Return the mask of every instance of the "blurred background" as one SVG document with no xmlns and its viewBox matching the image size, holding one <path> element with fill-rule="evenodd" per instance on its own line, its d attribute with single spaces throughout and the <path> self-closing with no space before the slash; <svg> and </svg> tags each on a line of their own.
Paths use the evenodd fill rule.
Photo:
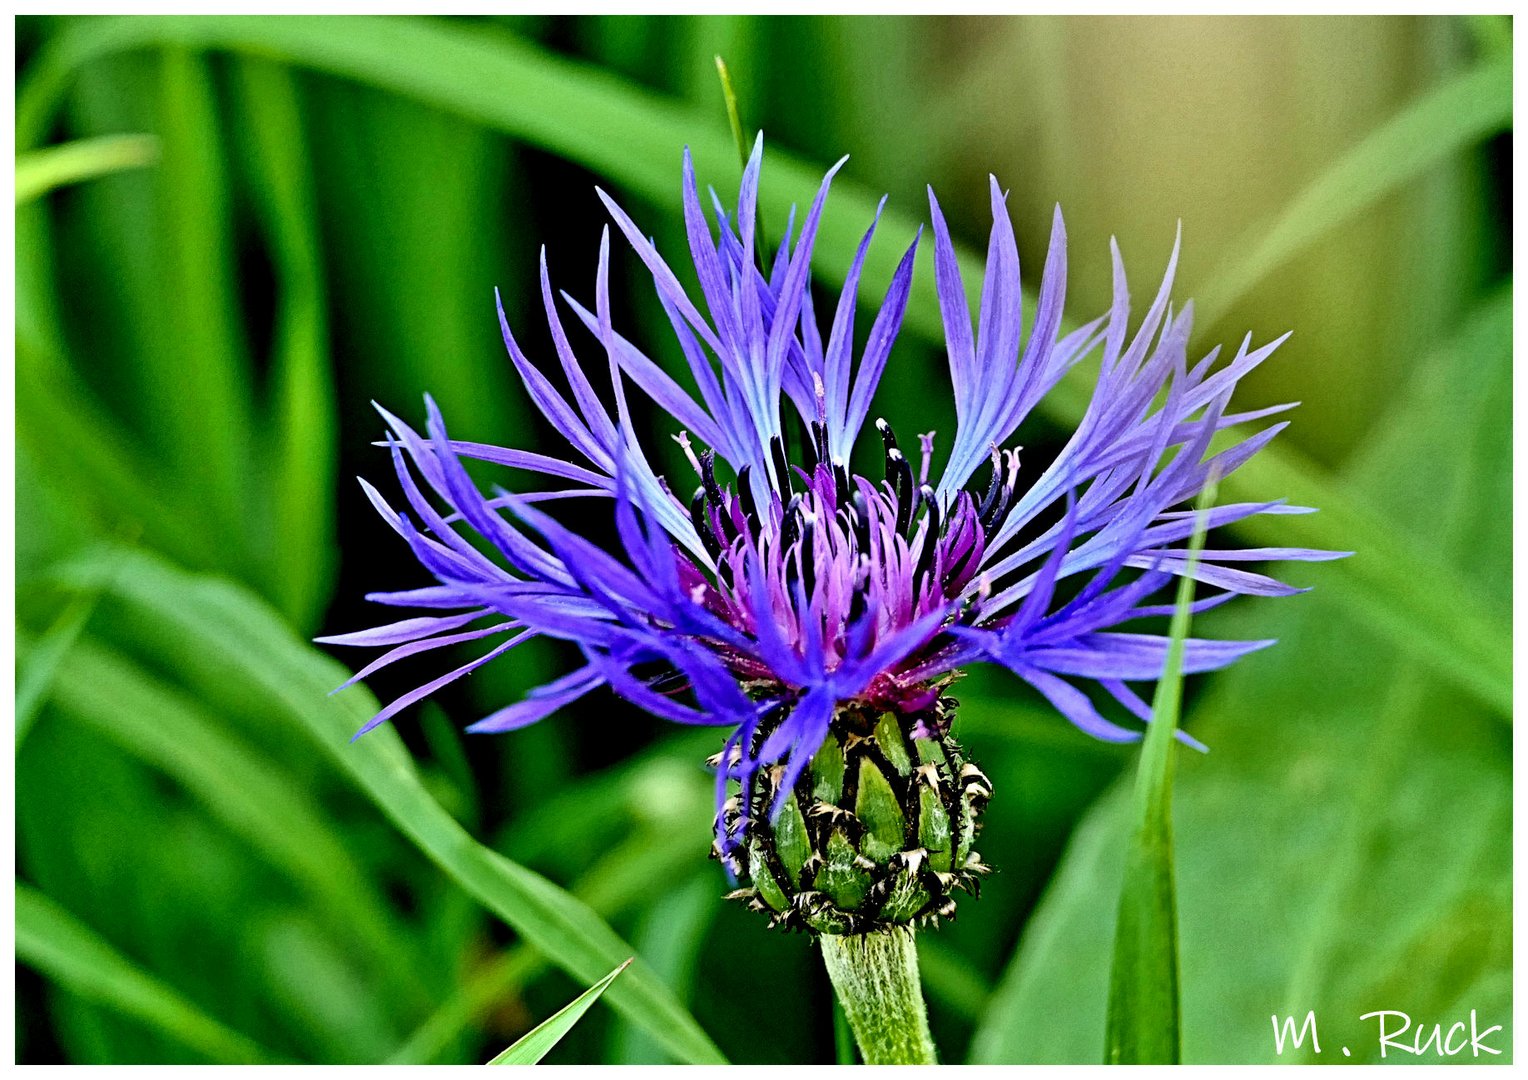
<svg viewBox="0 0 1528 1080">
<path fill-rule="evenodd" d="M 1288 570 L 1312 594 L 1218 608 L 1198 630 L 1283 639 L 1225 674 L 1190 682 L 1186 722 L 1213 750 L 1180 759 L 1176 805 L 1187 1061 L 1291 1061 L 1275 1056 L 1268 1016 L 1317 1010 L 1323 1046 L 1375 1057 L 1373 1009 L 1449 1024 L 1475 1009 L 1510 1056 L 1510 20 L 1479 18 L 18 18 L 17 395 L 17 1055 L 20 1062 L 484 1061 L 594 980 L 513 901 L 484 901 L 513 874 L 463 870 L 461 833 L 575 894 L 644 959 L 649 980 L 594 1008 L 548 1060 L 645 1063 L 695 1055 L 641 1011 L 665 994 L 733 1062 L 835 1061 L 832 991 L 810 945 L 723 901 L 724 875 L 708 858 L 710 732 L 682 732 L 599 695 L 513 736 L 465 737 L 462 727 L 574 663 L 558 646 L 533 642 L 351 747 L 344 741 L 376 705 L 448 668 L 437 658 L 325 698 L 360 660 L 306 642 L 381 621 L 363 593 L 425 583 L 403 545 L 374 517 L 353 476 L 392 486 L 373 400 L 417 424 L 430 391 L 460 437 L 561 453 L 512 374 L 494 322 L 494 287 L 532 357 L 550 357 L 534 273 L 544 243 L 555 284 L 590 296 L 606 187 L 668 251 L 683 250 L 677 211 L 681 146 L 729 203 L 739 174 L 713 59 L 727 58 L 747 129 L 765 129 L 765 229 L 774 235 L 829 162 L 850 153 L 819 243 L 823 290 L 836 288 L 879 194 L 890 196 L 863 293 L 878 298 L 935 188 L 967 256 L 985 249 L 988 172 L 1005 185 L 1025 267 L 1039 269 L 1053 204 L 1067 214 L 1074 324 L 1108 306 L 1110 235 L 1119 239 L 1139 307 L 1156 288 L 1179 221 L 1184 243 L 1176 299 L 1198 298 L 1194 349 L 1295 333 L 1243 387 L 1242 408 L 1300 400 L 1291 429 L 1226 492 L 1321 507 L 1240 533 L 1247 542 L 1355 549 L 1353 560 Z M 997 871 L 950 925 L 919 937 L 931 1017 L 944 1061 L 1099 1061 L 1123 818 L 1135 751 L 1091 742 L 1000 675 L 979 670 L 961 685 L 959 735 L 997 787 L 980 849 Z M 926 250 L 917 294 L 878 401 L 899 430 L 952 429 Z M 667 361 L 681 363 L 636 259 L 617 253 L 618 325 Z M 1018 439 L 1044 452 L 1080 414 L 1078 384 L 1065 384 Z M 670 417 L 644 415 L 650 446 L 667 445 Z"/>
</svg>

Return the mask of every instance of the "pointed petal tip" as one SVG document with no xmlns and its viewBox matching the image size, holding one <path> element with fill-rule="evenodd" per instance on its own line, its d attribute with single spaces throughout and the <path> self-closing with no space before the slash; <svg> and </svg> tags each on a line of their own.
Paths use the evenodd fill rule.
<svg viewBox="0 0 1528 1080">
<path fill-rule="evenodd" d="M 1203 754 L 1209 754 L 1209 747 L 1205 744 L 1187 733 L 1180 728 L 1175 733 L 1181 743 Z"/>
<path fill-rule="evenodd" d="M 349 744 L 353 744 L 363 736 L 382 724 L 383 720 L 375 717 L 368 721 L 348 739 Z"/>
</svg>

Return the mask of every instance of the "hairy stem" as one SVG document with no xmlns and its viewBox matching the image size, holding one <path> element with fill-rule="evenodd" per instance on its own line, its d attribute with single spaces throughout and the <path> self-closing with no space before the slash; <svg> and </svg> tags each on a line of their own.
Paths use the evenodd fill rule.
<svg viewBox="0 0 1528 1080">
<path fill-rule="evenodd" d="M 860 935 L 820 935 L 820 940 L 826 967 L 866 1064 L 936 1064 L 938 1059 L 928 1025 L 920 981 L 914 935 L 910 928 L 897 928 Z"/>
</svg>

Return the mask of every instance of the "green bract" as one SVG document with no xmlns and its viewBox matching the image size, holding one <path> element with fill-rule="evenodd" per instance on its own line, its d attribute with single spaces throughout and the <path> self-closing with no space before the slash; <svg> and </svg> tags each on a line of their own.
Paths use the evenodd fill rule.
<svg viewBox="0 0 1528 1080">
<path fill-rule="evenodd" d="M 937 722 L 930 726 L 892 713 L 840 712 L 825 743 L 770 823 L 769 816 L 783 772 L 779 767 L 761 774 L 753 792 L 745 838 L 744 882 L 731 896 L 770 916 L 772 925 L 831 934 L 861 934 L 886 927 L 929 924 L 953 915 L 957 888 L 976 893 L 979 876 L 988 871 L 973 846 L 991 789 L 987 777 L 966 759 L 948 732 L 953 700 L 940 700 Z M 743 810 L 738 796 L 723 811 L 733 819 Z"/>
</svg>

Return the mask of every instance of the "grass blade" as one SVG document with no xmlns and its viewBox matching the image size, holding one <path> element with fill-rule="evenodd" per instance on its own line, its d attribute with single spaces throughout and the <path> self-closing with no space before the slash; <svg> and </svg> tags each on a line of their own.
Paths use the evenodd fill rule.
<svg viewBox="0 0 1528 1080">
<path fill-rule="evenodd" d="M 195 568 L 210 568 L 228 560 L 209 540 L 200 508 L 174 488 L 147 480 L 160 472 L 148 454 L 74 378 L 65 374 L 58 358 L 35 350 L 23 340 L 18 340 L 16 374 L 16 439 L 26 442 L 41 470 L 107 532 L 134 532 L 177 560 Z"/>
<path fill-rule="evenodd" d="M 46 703 L 62 662 L 76 644 L 99 600 L 103 590 L 99 588 L 76 593 L 18 666 L 15 706 L 15 744 L 18 751 L 42 708 Z"/>
<path fill-rule="evenodd" d="M 407 976 L 408 958 L 390 949 L 403 935 L 357 862 L 327 824 L 320 808 L 262 755 L 228 734 L 193 702 L 170 690 L 125 660 L 92 643 L 79 645 L 66 659 L 54 695 L 58 706 L 100 737 L 180 783 L 216 819 L 309 894 L 355 948 L 377 956 L 406 989 L 415 985 Z M 24 637 L 17 644 L 25 652 Z"/>
<path fill-rule="evenodd" d="M 1210 278 L 1197 306 L 1203 326 L 1209 326 L 1271 271 L 1337 226 L 1453 155 L 1512 125 L 1512 65 L 1510 55 L 1488 61 L 1435 87 L 1375 129 L 1295 197 L 1271 224 L 1264 224 L 1230 250 L 1248 253 Z"/>
<path fill-rule="evenodd" d="M 573 1027 L 619 975 L 633 962 L 633 958 L 625 961 L 558 1012 L 528 1033 L 487 1063 L 491 1065 L 533 1065 L 539 1063 Z"/>
<path fill-rule="evenodd" d="M 95 933 L 34 888 L 17 883 L 15 895 L 16 958 L 85 997 L 139 1019 L 219 1063 L 253 1063 L 273 1061 L 273 1055 L 243 1035 L 212 1018 L 174 990 L 145 973 Z"/>
<path fill-rule="evenodd" d="M 722 56 L 718 55 L 714 59 L 721 85 L 727 118 L 736 145 L 740 163 L 746 166 L 750 150 L 750 142 L 743 129 L 737 96 L 733 86 L 729 70 Z"/>
<path fill-rule="evenodd" d="M 60 38 L 29 67 L 29 76 L 18 92 L 17 144 L 25 148 L 41 138 L 73 75 L 83 64 L 116 51 L 170 42 L 252 53 L 354 80 L 424 102 L 580 163 L 645 198 L 664 204 L 674 196 L 679 148 L 688 144 L 702 167 L 714 171 L 719 185 L 733 166 L 735 147 L 727 128 L 714 122 L 713 109 L 695 110 L 529 44 L 498 36 L 491 39 L 461 27 L 404 19 L 348 18 L 341 33 L 331 18 L 295 17 L 278 20 L 233 16 L 90 20 Z M 1443 674 L 1501 711 L 1510 705 L 1511 630 L 1433 573 L 1415 574 L 1414 567 L 1433 564 L 1403 540 L 1390 545 L 1404 556 L 1400 562 L 1347 560 L 1326 570 L 1327 580 L 1366 571 L 1354 587 L 1368 591 L 1381 578 L 1386 598 L 1412 597 L 1415 604 L 1359 605 L 1361 616 L 1409 655 L 1433 656 L 1440 650 L 1457 651 L 1464 661 Z M 870 191 L 847 176 L 834 184 L 834 211 L 820 225 L 816 267 L 831 281 L 842 283 L 862 229 L 877 204 Z M 1244 472 L 1248 478 L 1297 478 L 1303 503 L 1330 509 L 1348 500 L 1325 476 L 1276 444 L 1265 449 Z M 760 193 L 766 216 L 782 221 L 790 203 L 808 203 L 821 177 L 819 167 L 771 150 L 770 181 Z M 1440 140 L 1453 152 L 1479 138 L 1501 77 L 1499 68 L 1479 69 L 1444 101 L 1460 108 L 1459 128 L 1476 134 Z M 888 209 L 864 266 L 866 280 L 886 280 L 918 226 L 914 216 Z M 937 343 L 944 333 L 931 274 L 923 273 L 915 281 L 904 325 L 907 332 Z M 1088 401 L 1088 374 L 1079 365 L 1041 402 L 1040 411 L 1062 422 L 1076 422 Z M 1371 196 L 1349 164 L 1318 205 L 1352 208 Z M 1404 114 L 1370 137 L 1380 146 L 1409 150 L 1420 122 Z M 1279 543 L 1310 545 L 1306 523 L 1284 518 Z M 963 278 L 979 290 L 981 259 L 964 248 L 958 252 Z M 1253 498 L 1281 498 L 1291 492 L 1257 482 Z M 1422 612 L 1452 609 L 1457 617 L 1441 625 L 1429 621 Z M 1430 129 L 1444 111 L 1433 103 L 1423 117 Z M 1469 627 L 1469 641 L 1450 637 L 1461 627 Z M 1342 547 L 1356 546 L 1357 538 L 1348 535 Z M 1428 146 L 1419 155 L 1440 160 Z"/>
<path fill-rule="evenodd" d="M 274 612 L 245 590 L 222 580 L 192 577 L 142 552 L 124 556 L 111 591 L 131 605 L 178 659 L 178 668 L 200 694 L 236 694 L 246 700 L 259 700 L 306 733 L 356 787 L 371 800 L 400 831 L 464 889 L 516 930 L 523 938 L 579 980 L 594 981 L 634 951 L 586 904 L 549 880 L 478 842 L 428 793 L 396 731 L 386 725 L 351 743 L 351 736 L 376 709 L 375 699 L 359 688 L 330 699 L 325 696 L 347 676 L 340 665 L 298 641 Z M 639 962 L 611 993 L 611 1003 L 684 1063 L 720 1063 L 725 1060 L 709 1037 L 648 967 Z M 68 577 L 87 586 L 99 578 L 102 562 L 87 556 L 73 564 Z"/>
<path fill-rule="evenodd" d="M 169 335 L 150 353 L 157 362 L 151 375 L 155 423 L 177 476 L 209 510 L 230 550 L 251 561 L 247 548 L 248 511 L 242 495 L 251 461 L 251 374 L 245 337 L 237 315 L 230 195 L 212 74 L 204 55 L 172 48 L 162 56 L 159 98 L 164 156 L 157 174 L 156 208 L 160 214 L 162 287 L 176 302 L 166 328 Z"/>
<path fill-rule="evenodd" d="M 1153 700 L 1152 717 L 1140 754 L 1134 800 L 1135 831 L 1128 846 L 1119 906 L 1109 997 L 1105 1061 L 1111 1064 L 1179 1064 L 1181 1031 L 1178 942 L 1171 804 L 1175 746 L 1181 699 L 1184 640 L 1187 636 L 1195 583 L 1192 574 L 1204 545 L 1206 513 L 1214 503 L 1216 482 L 1212 477 L 1200 501 L 1196 525 L 1189 544 L 1186 571 L 1180 579 L 1171 623 L 1169 648 Z"/>
<path fill-rule="evenodd" d="M 287 69 L 253 59 L 238 65 L 240 99 L 253 145 L 248 159 L 257 175 L 253 190 L 267 236 L 277 280 L 277 297 L 264 442 L 268 452 L 258 455 L 272 504 L 270 514 L 258 516 L 268 535 L 250 546 L 273 552 L 263 567 L 264 591 L 300 630 L 315 628 L 327 601 L 335 558 L 335 485 L 338 445 L 335 397 L 328 347 L 328 324 L 315 207 L 295 86 Z"/>
<path fill-rule="evenodd" d="M 79 140 L 18 155 L 15 165 L 15 201 L 18 206 L 29 202 L 56 188 L 77 183 L 124 170 L 149 166 L 158 161 L 159 149 L 158 139 L 147 135 L 115 135 Z"/>
</svg>

